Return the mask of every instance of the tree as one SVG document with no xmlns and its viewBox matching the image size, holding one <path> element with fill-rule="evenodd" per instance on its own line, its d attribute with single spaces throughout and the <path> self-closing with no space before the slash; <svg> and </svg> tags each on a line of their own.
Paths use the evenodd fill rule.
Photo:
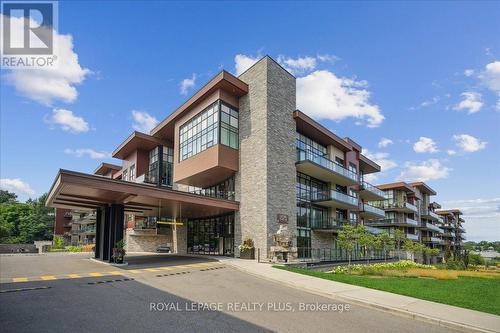
<svg viewBox="0 0 500 333">
<path fill-rule="evenodd" d="M 361 234 L 365 232 L 365 226 L 360 226 L 344 225 L 342 229 L 338 233 L 337 241 L 340 247 L 346 250 L 348 255 L 348 266 L 350 267 L 351 263 L 352 251 L 357 243 L 359 238 Z"/>
<path fill-rule="evenodd" d="M 17 202 L 17 195 L 14 193 L 9 192 L 4 190 L 0 190 L 0 204 L 7 203 L 13 203 Z"/>
<path fill-rule="evenodd" d="M 45 207 L 47 193 L 34 200 L 29 200 L 25 203 L 21 203 L 14 200 L 15 195 L 10 195 L 8 193 L 1 193 L 0 196 L 4 202 L 0 203 L 0 243 L 31 243 L 36 240 L 49 240 L 52 238 L 53 214 L 53 208 Z"/>
<path fill-rule="evenodd" d="M 382 249 L 384 252 L 384 261 L 388 260 L 387 259 L 387 252 L 393 249 L 394 247 L 394 241 L 391 237 L 387 232 L 380 233 L 382 234 L 377 235 L 378 240 Z"/>
<path fill-rule="evenodd" d="M 405 241 L 406 237 L 406 235 L 404 231 L 400 229 L 396 229 L 394 235 L 394 239 L 397 251 L 398 251 L 398 257 L 399 261 L 401 259 L 400 252 L 402 243 Z"/>
<path fill-rule="evenodd" d="M 359 237 L 358 244 L 363 247 L 364 247 L 366 255 L 367 263 L 369 263 L 370 256 L 372 249 L 374 249 L 377 245 L 376 246 L 377 241 L 378 241 L 376 236 L 365 231 L 359 235 Z"/>
</svg>

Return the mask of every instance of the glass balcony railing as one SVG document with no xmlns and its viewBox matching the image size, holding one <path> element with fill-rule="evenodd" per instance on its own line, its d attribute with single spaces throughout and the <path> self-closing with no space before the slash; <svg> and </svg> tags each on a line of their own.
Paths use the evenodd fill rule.
<svg viewBox="0 0 500 333">
<path fill-rule="evenodd" d="M 412 219 L 408 218 L 391 218 L 387 219 L 377 219 L 366 221 L 365 223 L 369 225 L 400 225 L 409 224 L 413 226 L 417 226 L 418 222 Z"/>
<path fill-rule="evenodd" d="M 342 166 L 330 160 L 325 157 L 314 154 L 312 152 L 303 150 L 301 149 L 297 149 L 297 161 L 300 162 L 305 161 L 309 161 L 321 166 L 342 176 L 350 179 L 354 181 L 354 182 L 358 182 L 358 174 L 354 172 L 349 170 Z"/>
<path fill-rule="evenodd" d="M 411 240 L 418 241 L 419 239 L 419 235 L 417 234 L 413 234 L 409 233 L 405 235 L 407 236 L 406 237 Z"/>
<path fill-rule="evenodd" d="M 362 206 L 363 211 L 366 212 L 372 213 L 381 216 L 385 216 L 385 212 L 384 210 L 377 207 L 372 206 L 364 203 Z"/>
<path fill-rule="evenodd" d="M 386 209 L 405 209 L 405 208 L 414 212 L 417 213 L 419 212 L 416 206 L 408 202 L 400 201 L 395 201 L 393 202 L 384 202 L 383 204 L 383 208 Z"/>
<path fill-rule="evenodd" d="M 312 201 L 327 201 L 334 200 L 350 205 L 354 206 L 358 206 L 358 198 L 351 196 L 348 195 L 335 190 L 332 190 L 328 191 L 323 191 L 311 193 L 312 199 Z"/>
<path fill-rule="evenodd" d="M 311 228 L 314 229 L 339 229 L 343 227 L 345 225 L 353 225 L 357 224 L 355 220 L 350 220 L 334 218 L 330 218 L 324 217 L 326 218 L 313 219 L 311 222 Z"/>
<path fill-rule="evenodd" d="M 380 197 L 384 198 L 385 195 L 383 191 L 377 188 L 373 185 L 367 182 L 363 181 L 362 180 L 361 185 L 362 190 L 370 191 L 371 192 L 379 196 Z"/>
<path fill-rule="evenodd" d="M 442 233 L 443 233 L 443 230 L 439 227 L 435 225 L 430 223 L 426 223 L 425 227 L 435 232 Z"/>
</svg>

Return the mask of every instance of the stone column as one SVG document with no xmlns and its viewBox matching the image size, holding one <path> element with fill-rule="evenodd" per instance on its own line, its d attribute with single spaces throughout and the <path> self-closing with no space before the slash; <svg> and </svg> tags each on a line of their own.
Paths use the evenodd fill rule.
<svg viewBox="0 0 500 333">
<path fill-rule="evenodd" d="M 239 131 L 240 141 L 240 167 L 236 178 L 237 198 L 240 202 L 240 211 L 235 216 L 235 247 L 245 239 L 252 238 L 256 248 L 260 248 L 262 258 L 267 258 L 269 248 L 272 244 L 272 237 L 280 227 L 277 221 L 277 214 L 288 215 L 288 229 L 296 233 L 296 196 L 295 192 L 296 172 L 295 163 L 296 159 L 295 142 L 296 125 L 293 116 L 296 106 L 296 85 L 295 78 L 272 59 L 266 56 L 241 75 L 240 79 L 249 85 L 249 93 L 241 98 L 239 107 L 240 127 Z"/>
<path fill-rule="evenodd" d="M 186 254 L 187 252 L 187 222 L 183 222 L 185 223 L 181 226 L 182 225 L 173 225 L 172 231 L 173 249 L 172 249 L 174 253 L 179 254 Z"/>
</svg>

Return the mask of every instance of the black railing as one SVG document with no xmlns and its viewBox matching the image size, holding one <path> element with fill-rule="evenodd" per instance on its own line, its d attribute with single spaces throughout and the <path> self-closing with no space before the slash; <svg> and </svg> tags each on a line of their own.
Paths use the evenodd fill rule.
<svg viewBox="0 0 500 333">
<path fill-rule="evenodd" d="M 316 248 L 298 247 L 298 261 L 331 262 L 343 262 L 349 260 L 349 251 L 343 249 L 321 248 Z M 389 251 L 381 250 L 365 250 L 361 248 L 357 248 L 351 251 L 351 261 L 372 260 L 383 260 L 392 258 Z"/>
</svg>

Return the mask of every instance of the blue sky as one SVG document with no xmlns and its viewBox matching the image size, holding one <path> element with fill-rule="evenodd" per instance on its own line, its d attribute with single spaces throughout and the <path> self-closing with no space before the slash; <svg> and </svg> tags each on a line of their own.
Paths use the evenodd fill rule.
<svg viewBox="0 0 500 333">
<path fill-rule="evenodd" d="M 446 208 L 461 207 L 467 215 L 467 238 L 500 240 L 500 101 L 500 39 L 499 2 L 405 2 L 307 3 L 193 2 L 181 3 L 159 2 L 70 2 L 59 3 L 59 34 L 62 55 L 70 60 L 58 73 L 23 73 L 2 69 L 1 96 L 0 170 L 3 187 L 16 191 L 21 199 L 39 195 L 48 190 L 59 168 L 90 172 L 104 159 L 111 162 L 108 155 L 134 128 L 143 129 L 164 118 L 222 68 L 234 73 L 266 54 L 278 60 L 298 78 L 298 106 L 340 136 L 349 136 L 364 147 L 368 155 L 385 167 L 385 171 L 371 181 L 376 184 L 403 178 L 423 179 L 439 193 L 436 199 Z"/>
</svg>

